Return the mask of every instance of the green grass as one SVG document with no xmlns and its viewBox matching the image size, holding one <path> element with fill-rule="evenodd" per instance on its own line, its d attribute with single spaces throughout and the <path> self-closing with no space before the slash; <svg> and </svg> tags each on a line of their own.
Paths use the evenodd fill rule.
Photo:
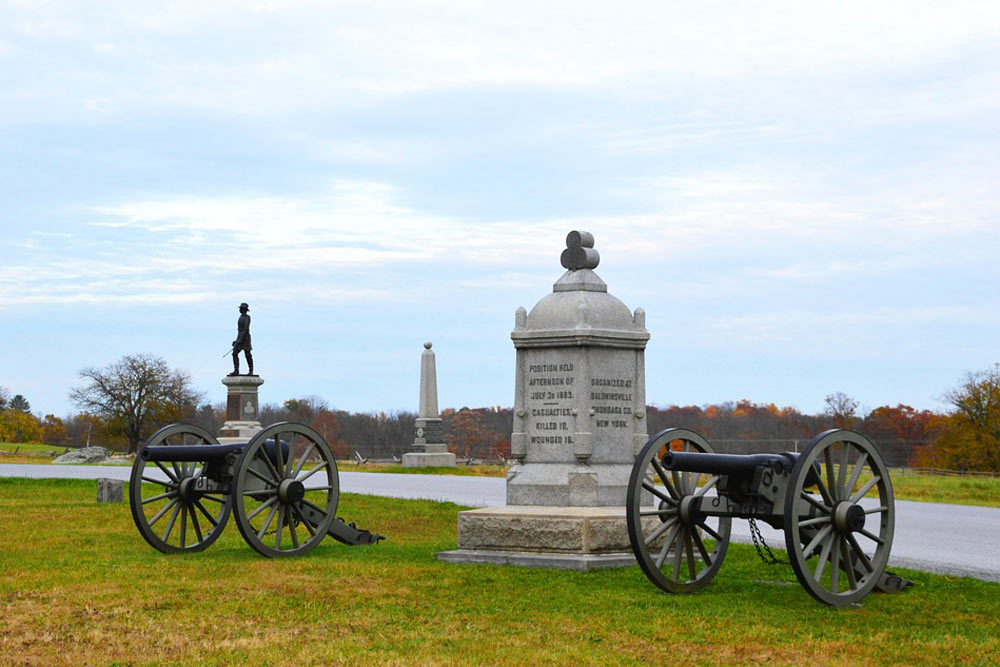
<svg viewBox="0 0 1000 667">
<path fill-rule="evenodd" d="M 234 524 L 207 552 L 169 557 L 149 548 L 134 528 L 127 505 L 97 505 L 95 481 L 0 479 L 0 605 L 0 664 L 333 664 L 337 663 L 524 664 L 995 664 L 1000 652 L 1000 584 L 905 571 L 918 585 L 901 595 L 869 595 L 860 607 L 834 610 L 817 603 L 796 583 L 790 567 L 762 565 L 749 547 L 734 544 L 716 580 L 700 593 L 678 597 L 660 593 L 635 567 L 590 573 L 440 563 L 433 553 L 455 547 L 456 505 L 345 495 L 338 513 L 389 538 L 374 547 L 347 547 L 330 539 L 306 557 L 266 560 L 243 543 Z"/>
<path fill-rule="evenodd" d="M 16 450 L 18 454 L 25 455 L 49 456 L 54 451 L 61 455 L 67 449 L 65 446 L 36 443 L 12 443 L 0 442 L 0 451 L 12 453 Z"/>
<path fill-rule="evenodd" d="M 1000 477 L 950 477 L 920 474 L 902 474 L 894 469 L 891 473 L 891 479 L 896 499 L 994 507 L 1000 507 Z"/>
</svg>

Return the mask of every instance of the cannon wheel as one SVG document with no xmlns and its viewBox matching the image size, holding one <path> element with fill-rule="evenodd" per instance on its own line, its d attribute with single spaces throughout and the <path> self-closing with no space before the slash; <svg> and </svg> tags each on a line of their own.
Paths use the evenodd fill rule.
<svg viewBox="0 0 1000 667">
<path fill-rule="evenodd" d="M 731 523 L 731 517 L 706 517 L 691 510 L 693 501 L 697 502 L 718 483 L 718 476 L 665 470 L 659 460 L 667 450 L 711 453 L 712 449 L 705 439 L 693 431 L 675 428 L 662 431 L 649 440 L 639 453 L 631 473 L 627 494 L 626 516 L 630 542 L 638 564 L 649 579 L 661 589 L 674 593 L 694 592 L 702 588 L 714 577 L 721 565 L 728 547 Z"/>
<path fill-rule="evenodd" d="M 229 517 L 231 506 L 230 497 L 219 494 L 190 494 L 186 500 L 180 492 L 181 487 L 200 476 L 203 463 L 192 462 L 166 463 L 146 461 L 141 455 L 146 448 L 167 445 L 218 445 L 216 438 L 203 429 L 192 425 L 174 424 L 162 428 L 150 437 L 137 451 L 130 478 L 129 501 L 133 519 L 143 538 L 153 547 L 164 553 L 199 552 L 210 546 L 221 534 Z"/>
<path fill-rule="evenodd" d="M 793 468 L 785 501 L 785 528 L 786 546 L 793 569 L 802 586 L 817 600 L 833 606 L 845 606 L 859 601 L 875 587 L 886 567 L 894 532 L 894 498 L 888 470 L 881 456 L 872 443 L 856 432 L 835 429 L 819 434 L 807 445 Z"/>
<path fill-rule="evenodd" d="M 249 442 L 237 464 L 234 476 L 234 500 L 237 525 L 246 542 L 259 553 L 269 557 L 280 557 L 304 554 L 316 547 L 326 535 L 335 516 L 339 495 L 339 481 L 335 458 L 325 440 L 311 428 L 295 422 L 283 422 L 266 427 Z"/>
</svg>

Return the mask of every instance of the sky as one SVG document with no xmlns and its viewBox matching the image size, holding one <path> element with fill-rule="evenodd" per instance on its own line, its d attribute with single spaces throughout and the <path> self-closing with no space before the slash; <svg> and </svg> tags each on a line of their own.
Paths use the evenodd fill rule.
<svg viewBox="0 0 1000 667">
<path fill-rule="evenodd" d="M 602 258 L 597 272 L 624 304 L 647 312 L 646 385 L 650 404 L 700 405 L 745 399 L 819 413 L 828 394 L 844 391 L 866 410 L 899 403 L 936 410 L 965 374 L 1000 362 L 1000 6 L 993 2 L 472 2 L 76 2 L 0 2 L 0 386 L 27 397 L 36 413 L 70 414 L 80 369 L 105 366 L 127 354 L 150 353 L 187 372 L 208 402 L 221 403 L 240 301 L 250 303 L 254 354 L 264 404 L 312 395 L 350 411 L 416 411 L 422 342 L 432 340 L 437 357 L 439 404 L 443 407 L 511 406 L 514 388 L 513 313 L 551 293 L 568 231 L 590 231 Z"/>
</svg>

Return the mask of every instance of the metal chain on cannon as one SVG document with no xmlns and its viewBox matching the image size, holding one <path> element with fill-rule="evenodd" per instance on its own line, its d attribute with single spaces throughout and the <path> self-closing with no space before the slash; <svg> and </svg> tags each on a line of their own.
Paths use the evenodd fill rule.
<svg viewBox="0 0 1000 667">
<path fill-rule="evenodd" d="M 750 516 L 748 520 L 752 542 L 760 558 L 764 563 L 769 565 L 784 564 L 789 564 L 789 562 L 778 558 L 774 555 L 770 548 L 765 541 L 755 519 L 757 511 L 757 497 L 752 500 Z M 765 557 L 765 550 L 767 555 Z"/>
</svg>

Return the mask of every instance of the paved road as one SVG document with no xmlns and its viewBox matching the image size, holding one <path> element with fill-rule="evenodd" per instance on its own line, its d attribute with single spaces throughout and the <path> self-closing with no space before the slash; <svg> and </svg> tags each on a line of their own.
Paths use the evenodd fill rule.
<svg viewBox="0 0 1000 667">
<path fill-rule="evenodd" d="M 1000 508 L 989 508 L 904 501 L 896 501 L 896 528 L 890 565 L 940 573 L 974 577 L 991 581 L 1000 581 Z M 418 498 L 452 502 L 472 507 L 505 506 L 505 480 L 501 478 L 406 474 L 340 472 L 341 489 L 347 492 L 403 498 Z M 127 480 L 131 471 L 129 466 L 77 466 L 0 464 L 0 476 L 11 477 L 95 479 L 105 477 Z M 771 545 L 783 548 L 784 540 L 782 533 L 760 523 L 765 540 Z M 733 540 L 750 542 L 747 522 L 736 519 L 733 523 Z"/>
</svg>

